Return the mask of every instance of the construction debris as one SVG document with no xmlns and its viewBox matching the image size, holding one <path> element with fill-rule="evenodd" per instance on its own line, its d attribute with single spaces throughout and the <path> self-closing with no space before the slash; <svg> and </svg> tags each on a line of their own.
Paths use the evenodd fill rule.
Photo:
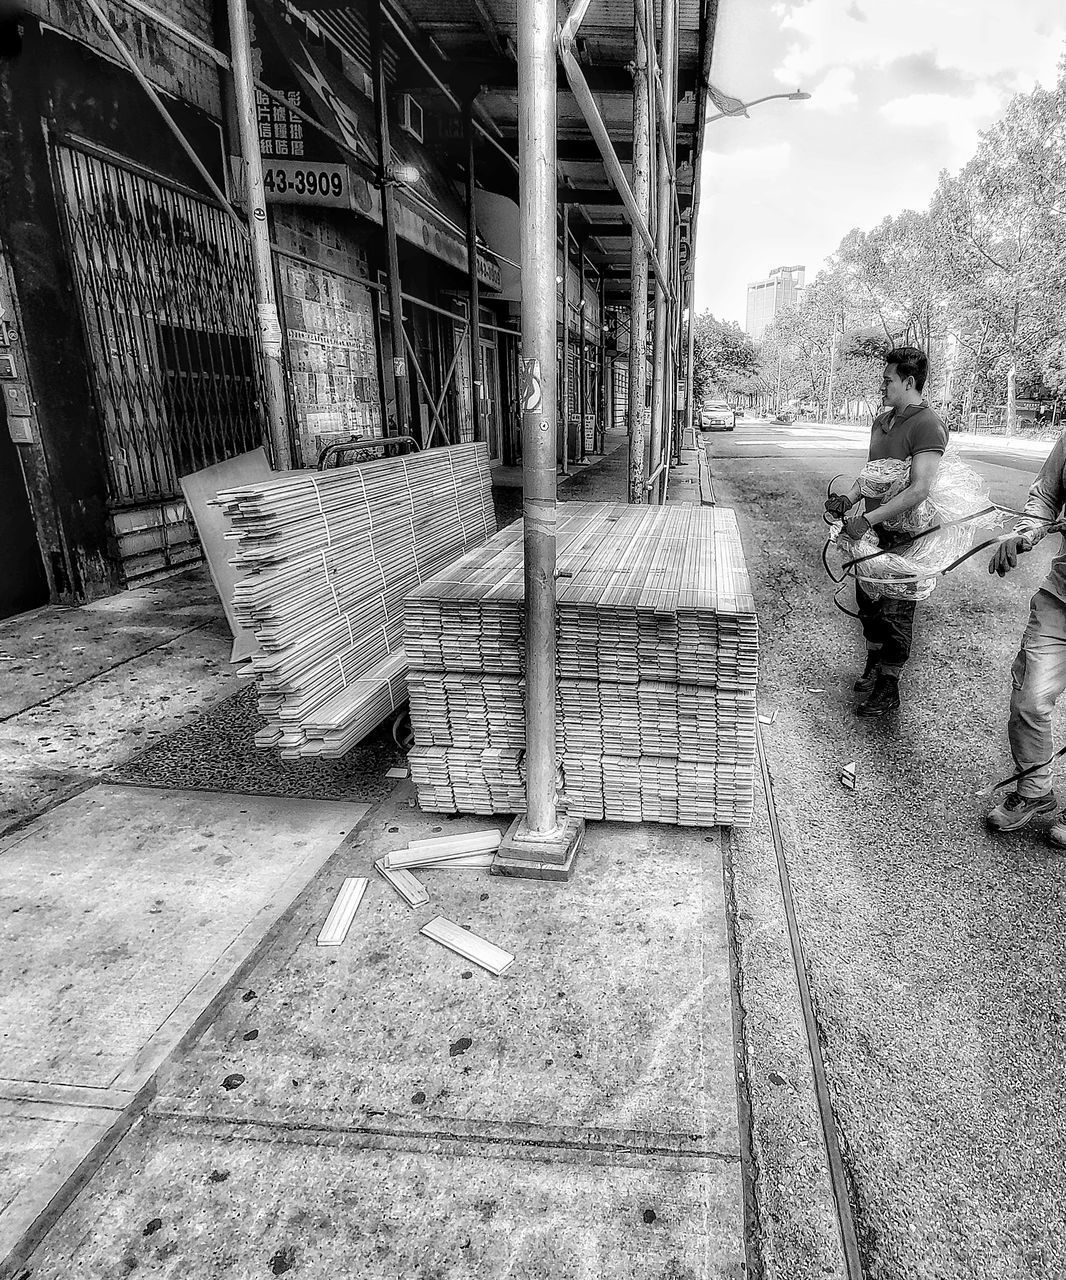
<svg viewBox="0 0 1066 1280">
<path fill-rule="evenodd" d="M 390 868 L 385 865 L 385 858 L 375 860 L 375 866 L 379 873 L 396 891 L 410 907 L 414 908 L 428 903 L 431 897 L 425 888 L 410 871 L 402 868 Z"/>
<path fill-rule="evenodd" d="M 778 716 L 778 709 L 775 707 L 769 715 L 760 714 L 758 718 L 760 723 L 767 725 L 772 725 L 775 723 Z"/>
<path fill-rule="evenodd" d="M 366 877 L 349 877 L 344 880 L 317 940 L 317 946 L 335 946 L 343 943 L 369 882 Z"/>
<path fill-rule="evenodd" d="M 557 740 L 566 808 L 573 816 L 700 825 L 747 825 L 753 809 L 758 648 L 757 620 L 734 513 L 727 509 L 681 505 L 652 508 L 619 504 L 568 503 L 558 511 Z M 523 527 L 513 524 L 427 581 L 408 598 L 406 646 L 414 746 L 408 758 L 423 810 L 513 814 L 524 809 L 524 748 Z"/>
<path fill-rule="evenodd" d="M 392 869 L 406 867 L 428 867 L 459 870 L 492 866 L 500 844 L 500 833 L 496 831 L 485 831 L 463 836 L 445 836 L 439 840 L 412 840 L 405 849 L 399 849 L 386 854 L 382 860 L 386 868 Z"/>
<path fill-rule="evenodd" d="M 234 612 L 241 623 L 254 631 L 259 650 L 248 666 L 259 682 L 259 709 L 268 723 L 255 739 L 258 747 L 277 747 L 283 758 L 340 757 L 403 704 L 407 696 L 403 601 L 407 593 L 495 532 L 487 448 L 473 443 L 319 472 L 288 473 L 219 493 L 217 499 L 230 523 L 229 539 L 237 543 L 234 561 L 240 575 L 234 589 Z"/>
<path fill-rule="evenodd" d="M 419 932 L 466 959 L 484 968 L 496 976 L 500 976 L 514 961 L 514 955 L 445 918 L 438 916 L 425 925 Z"/>
</svg>

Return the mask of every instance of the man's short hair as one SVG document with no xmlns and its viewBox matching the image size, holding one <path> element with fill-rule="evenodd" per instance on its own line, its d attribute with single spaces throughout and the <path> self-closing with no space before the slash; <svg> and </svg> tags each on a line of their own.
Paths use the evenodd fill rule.
<svg viewBox="0 0 1066 1280">
<path fill-rule="evenodd" d="M 901 346 L 888 351 L 884 357 L 885 363 L 897 366 L 897 376 L 902 380 L 913 376 L 916 391 L 920 393 L 923 389 L 928 377 L 929 362 L 927 356 L 921 349 L 911 346 Z"/>
</svg>

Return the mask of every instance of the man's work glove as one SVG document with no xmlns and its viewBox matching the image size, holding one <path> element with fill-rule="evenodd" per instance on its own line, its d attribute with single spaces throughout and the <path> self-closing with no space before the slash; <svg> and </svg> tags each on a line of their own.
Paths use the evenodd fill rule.
<svg viewBox="0 0 1066 1280">
<path fill-rule="evenodd" d="M 836 519 L 843 519 L 853 504 L 845 494 L 830 494 L 824 505 L 825 512 Z"/>
<path fill-rule="evenodd" d="M 843 533 L 849 540 L 856 541 L 861 539 L 865 533 L 869 532 L 872 527 L 864 515 L 859 514 L 846 519 L 843 526 Z"/>
<path fill-rule="evenodd" d="M 1007 538 L 999 544 L 989 563 L 988 572 L 997 574 L 1002 577 L 1011 570 L 1016 567 L 1018 555 L 1028 552 L 1032 549 L 1032 544 L 1028 538 L 1023 535 L 1014 535 Z"/>
</svg>

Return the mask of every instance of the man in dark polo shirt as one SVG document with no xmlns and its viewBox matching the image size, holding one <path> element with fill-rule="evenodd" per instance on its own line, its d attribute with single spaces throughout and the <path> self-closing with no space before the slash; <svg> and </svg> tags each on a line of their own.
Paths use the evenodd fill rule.
<svg viewBox="0 0 1066 1280">
<path fill-rule="evenodd" d="M 866 497 L 864 513 L 847 515 L 861 495 L 857 481 L 847 493 L 830 496 L 825 505 L 827 512 L 844 520 L 844 532 L 852 540 L 917 506 L 928 497 L 949 439 L 942 421 L 921 396 L 929 372 L 927 355 L 916 347 L 898 347 L 886 353 L 882 389 L 885 410 L 876 417 L 872 427 L 869 460 L 896 459 L 910 461 L 909 483 L 903 491 L 884 503 Z M 856 598 L 867 649 L 866 669 L 853 687 L 866 698 L 855 709 L 860 716 L 881 716 L 900 706 L 899 677 L 911 651 L 915 601 L 886 596 L 872 598 L 856 581 Z M 878 534 L 881 544 L 891 546 L 891 533 Z"/>
</svg>

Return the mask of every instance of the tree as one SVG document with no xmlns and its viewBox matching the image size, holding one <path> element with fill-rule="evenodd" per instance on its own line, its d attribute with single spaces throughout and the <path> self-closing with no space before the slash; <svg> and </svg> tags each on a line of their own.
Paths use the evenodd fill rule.
<svg viewBox="0 0 1066 1280">
<path fill-rule="evenodd" d="M 754 343 L 736 324 L 719 321 L 708 311 L 696 316 L 694 328 L 693 390 L 696 402 L 714 394 L 724 398 L 737 397 L 758 373 L 759 365 Z"/>
<path fill-rule="evenodd" d="M 937 259 L 956 314 L 955 322 L 966 357 L 967 381 L 962 413 L 965 421 L 981 382 L 990 378 L 996 389 L 1003 388 L 1009 432 L 1016 426 L 1016 389 L 1018 378 L 1038 376 L 1046 362 L 1046 353 L 1062 332 L 1066 284 L 1066 90 L 1063 70 L 1055 93 L 1040 89 L 1014 96 L 1003 118 L 982 135 L 976 153 L 958 175 L 942 174 L 931 208 L 931 222 L 936 228 Z"/>
</svg>

